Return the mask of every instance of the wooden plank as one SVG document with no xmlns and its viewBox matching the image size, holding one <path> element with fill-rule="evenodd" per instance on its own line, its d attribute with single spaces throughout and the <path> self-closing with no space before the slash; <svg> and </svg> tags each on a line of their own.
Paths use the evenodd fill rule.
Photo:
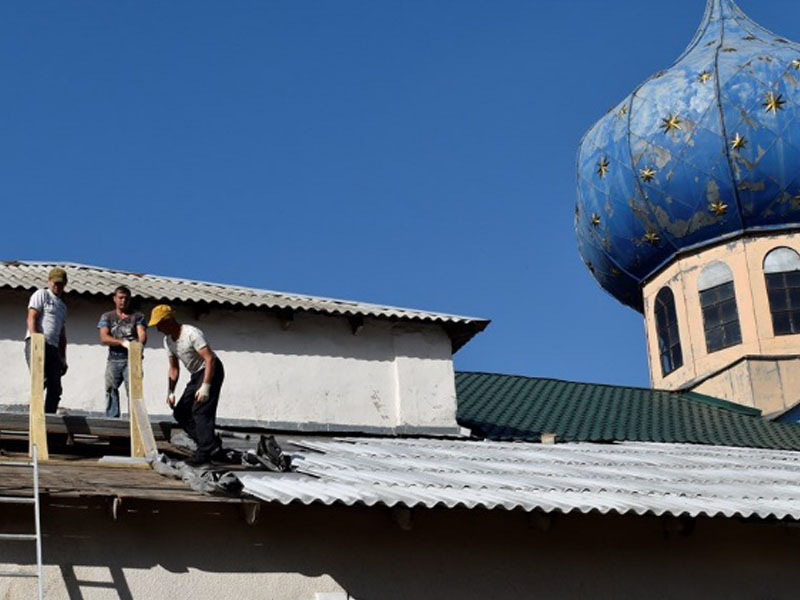
<svg viewBox="0 0 800 600">
<path fill-rule="evenodd" d="M 137 413 L 140 411 L 134 411 L 135 400 L 143 398 L 143 381 L 141 345 L 135 342 L 131 342 L 128 350 L 129 362 L 129 380 L 130 384 L 129 393 L 129 412 L 131 451 L 131 457 L 145 457 L 145 452 L 140 431 L 140 426 L 137 419 Z"/>
<path fill-rule="evenodd" d="M 150 469 L 123 467 L 111 468 L 95 461 L 68 462 L 51 461 L 40 465 L 40 487 L 42 494 L 52 498 L 72 498 L 83 502 L 92 497 L 102 500 L 114 497 L 162 501 L 180 501 L 214 503 L 242 502 L 242 498 L 208 495 L 193 490 L 183 481 L 165 477 Z M 30 469 L 3 466 L 0 462 L 0 495 L 25 497 L 30 498 L 32 494 Z"/>
<path fill-rule="evenodd" d="M 101 437 L 130 439 L 130 426 L 127 419 L 110 418 L 71 414 L 60 415 L 48 414 L 45 418 L 47 432 L 78 435 L 91 435 Z M 0 430 L 28 432 L 30 418 L 28 412 L 15 412 L 5 411 L 0 413 Z M 162 441 L 169 440 L 170 431 L 175 425 L 170 421 L 164 421 L 154 417 L 151 421 L 151 424 L 156 440 Z"/>
<path fill-rule="evenodd" d="M 49 458 L 45 417 L 44 410 L 44 374 L 45 344 L 44 335 L 40 333 L 31 334 L 30 349 L 31 393 L 29 411 L 29 456 L 33 455 L 33 444 L 37 446 L 39 460 L 45 460 Z"/>
<path fill-rule="evenodd" d="M 149 464 L 127 463 L 103 462 L 98 459 L 87 459 L 80 462 L 80 466 L 85 466 L 88 462 L 92 467 L 107 468 L 142 469 L 147 470 L 152 470 L 152 468 Z M 45 461 L 39 463 L 43 465 L 62 466 L 79 466 L 78 461 L 73 460 L 53 459 L 49 459 Z M 2 466 L 1 461 L 0 466 Z"/>
<path fill-rule="evenodd" d="M 157 456 L 157 448 L 155 439 L 143 399 L 141 398 L 132 397 L 131 402 L 131 413 L 134 417 L 130 420 L 136 423 L 138 438 L 132 438 L 132 457 L 144 457 L 151 458 Z M 135 447 L 142 454 L 134 454 Z"/>
<path fill-rule="evenodd" d="M 143 391 L 142 346 L 139 342 L 130 342 L 129 351 L 130 407 L 129 405 L 130 425 L 131 457 L 154 457 L 157 453 L 156 443 L 144 402 Z"/>
<path fill-rule="evenodd" d="M 39 462 L 40 467 L 45 466 L 87 467 L 110 468 L 140 468 L 148 470 L 152 470 L 150 466 L 146 463 L 120 462 L 108 461 L 102 460 L 108 457 L 95 458 L 78 457 L 69 459 L 58 458 L 54 458 Z M 0 470 L 7 467 L 21 466 L 22 464 L 19 460 L 0 458 Z M 30 480 L 30 472 L 28 471 L 26 475 Z M 127 461 L 132 461 L 128 457 Z M 127 458 L 125 457 L 115 457 L 118 458 Z"/>
</svg>

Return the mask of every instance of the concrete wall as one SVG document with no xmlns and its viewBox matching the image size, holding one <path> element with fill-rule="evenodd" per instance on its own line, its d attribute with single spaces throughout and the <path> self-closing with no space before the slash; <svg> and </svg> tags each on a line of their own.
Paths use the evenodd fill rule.
<svg viewBox="0 0 800 600">
<path fill-rule="evenodd" d="M 51 600 L 142 599 L 225 599 L 316 600 L 316 594 L 339 592 L 341 598 L 396 600 L 519 598 L 707 599 L 711 598 L 791 600 L 798 596 L 793 576 L 800 545 L 800 529 L 732 520 L 701 519 L 685 528 L 675 519 L 589 515 L 562 515 L 533 517 L 521 512 L 450 510 L 414 510 L 408 532 L 397 526 L 386 508 L 265 507 L 255 525 L 247 525 L 239 515 L 238 505 L 126 503 L 119 521 L 112 520 L 105 504 L 54 502 L 43 513 L 46 598 Z M 33 598 L 34 582 L 0 577 L 0 598 Z M 30 564 L 31 552 L 17 544 L 0 544 L 0 562 L 12 568 Z M 4 509 L 0 515 L 0 527 L 21 526 L 22 512 Z"/>
<path fill-rule="evenodd" d="M 701 393 L 721 398 L 736 398 L 739 403 L 759 408 L 766 414 L 781 412 L 800 400 L 800 358 L 769 359 L 765 358 L 746 358 L 721 372 L 699 383 L 694 389 Z"/>
<path fill-rule="evenodd" d="M 644 286 L 643 291 L 650 374 L 653 387 L 667 389 L 687 388 L 772 412 L 792 405 L 800 399 L 800 360 L 800 334 L 774 336 L 763 268 L 764 257 L 775 248 L 783 246 L 800 251 L 800 234 L 781 234 L 768 236 L 745 238 L 713 247 L 683 258 L 670 265 Z M 697 281 L 702 269 L 713 261 L 724 261 L 732 270 L 743 343 L 711 353 L 707 352 Z M 655 298 L 660 289 L 668 285 L 674 294 L 684 365 L 666 376 L 661 371 L 654 314 Z"/>
<path fill-rule="evenodd" d="M 432 324 L 399 324 L 369 318 L 355 336 L 346 318 L 297 314 L 286 330 L 271 312 L 215 308 L 205 313 L 197 313 L 191 306 L 177 306 L 179 320 L 200 327 L 225 366 L 226 378 L 218 413 L 220 419 L 385 427 L 405 426 L 455 427 L 455 391 L 450 340 L 442 328 Z M 101 313 L 112 308 L 111 300 L 67 294 L 69 313 L 67 325 L 69 371 L 62 381 L 65 390 L 61 405 L 71 409 L 101 411 L 105 409 L 103 376 L 108 348 L 99 344 L 96 325 Z M 26 404 L 29 396 L 29 376 L 22 353 L 28 292 L 1 290 L 0 295 L 0 404 Z M 167 364 L 162 335 L 150 327 L 144 357 L 146 406 L 151 414 L 166 414 Z M 188 381 L 187 373 L 182 369 L 182 382 Z M 151 305 L 144 305 L 148 315 Z"/>
</svg>

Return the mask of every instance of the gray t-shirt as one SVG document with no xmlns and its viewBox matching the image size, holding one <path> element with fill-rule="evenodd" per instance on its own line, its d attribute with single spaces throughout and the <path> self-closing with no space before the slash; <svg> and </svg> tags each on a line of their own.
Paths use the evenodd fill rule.
<svg viewBox="0 0 800 600">
<path fill-rule="evenodd" d="M 28 304 L 28 308 L 34 308 L 38 313 L 36 321 L 37 329 L 44 334 L 46 344 L 58 347 L 62 330 L 66 321 L 67 311 L 67 307 L 63 300 L 55 295 L 48 289 L 40 289 L 33 293 Z M 30 332 L 26 331 L 25 339 L 30 338 Z"/>
<path fill-rule="evenodd" d="M 146 327 L 145 316 L 139 312 L 135 312 L 123 318 L 114 310 L 102 314 L 97 326 L 99 328 L 105 327 L 109 329 L 109 334 L 116 339 L 126 339 L 129 341 L 138 341 L 137 328 L 139 325 Z M 128 355 L 127 349 L 121 346 L 109 346 L 109 358 L 114 359 L 126 359 Z"/>
<path fill-rule="evenodd" d="M 208 346 L 208 345 L 201 330 L 191 325 L 181 324 L 181 332 L 177 341 L 174 341 L 170 335 L 165 336 L 164 341 L 164 346 L 170 356 L 175 356 L 181 361 L 189 372 L 193 374 L 201 370 L 205 367 L 205 361 L 198 351 Z"/>
</svg>

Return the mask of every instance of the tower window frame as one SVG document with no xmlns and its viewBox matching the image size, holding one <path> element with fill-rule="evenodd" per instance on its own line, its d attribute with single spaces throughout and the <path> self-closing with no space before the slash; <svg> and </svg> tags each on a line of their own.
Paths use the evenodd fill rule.
<svg viewBox="0 0 800 600">
<path fill-rule="evenodd" d="M 742 340 L 733 276 L 731 269 L 728 265 L 720 261 L 715 261 L 705 267 L 698 278 L 698 286 L 707 352 L 711 353 L 740 344 Z"/>
<path fill-rule="evenodd" d="M 663 378 L 683 366 L 683 360 L 677 316 L 673 291 L 666 285 L 657 293 L 654 304 L 654 315 L 661 368 Z"/>
<path fill-rule="evenodd" d="M 773 328 L 774 336 L 800 334 L 800 255 L 793 249 L 786 247 L 776 247 L 765 256 L 763 268 L 768 299 Z"/>
</svg>

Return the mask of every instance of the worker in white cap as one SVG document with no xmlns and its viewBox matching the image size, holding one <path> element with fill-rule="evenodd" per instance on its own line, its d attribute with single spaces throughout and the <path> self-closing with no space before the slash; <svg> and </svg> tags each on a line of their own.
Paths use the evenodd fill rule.
<svg viewBox="0 0 800 600">
<path fill-rule="evenodd" d="M 32 334 L 43 333 L 45 340 L 44 380 L 45 396 L 45 413 L 55 413 L 61 398 L 62 390 L 61 379 L 68 369 L 66 357 L 67 341 L 65 327 L 67 307 L 62 298 L 67 281 L 67 272 L 62 268 L 56 267 L 49 270 L 47 287 L 34 292 L 29 300 L 26 321 L 25 354 L 26 360 L 30 367 L 30 343 Z"/>
</svg>

